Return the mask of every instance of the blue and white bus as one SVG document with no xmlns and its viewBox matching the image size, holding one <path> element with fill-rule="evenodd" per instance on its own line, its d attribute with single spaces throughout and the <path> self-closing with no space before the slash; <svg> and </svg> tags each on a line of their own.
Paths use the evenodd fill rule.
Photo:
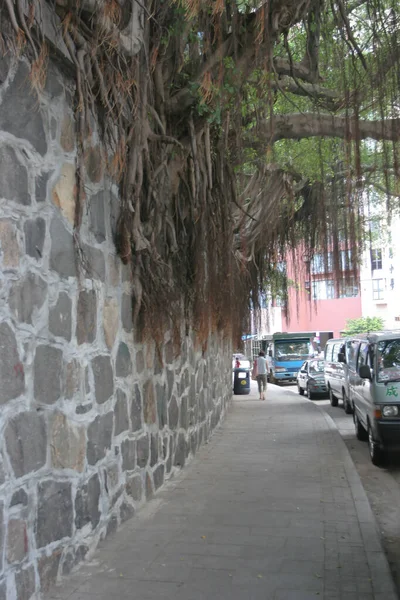
<svg viewBox="0 0 400 600">
<path fill-rule="evenodd" d="M 313 343 L 315 332 L 308 332 L 304 333 L 275 333 L 263 342 L 264 350 L 266 353 L 269 371 L 268 378 L 271 383 L 279 383 L 285 381 L 296 381 L 297 374 L 304 361 L 317 355 L 318 351 L 314 348 Z"/>
</svg>

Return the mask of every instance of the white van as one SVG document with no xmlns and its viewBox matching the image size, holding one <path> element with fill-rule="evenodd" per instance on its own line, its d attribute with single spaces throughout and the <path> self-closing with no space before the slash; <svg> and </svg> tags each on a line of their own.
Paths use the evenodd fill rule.
<svg viewBox="0 0 400 600">
<path fill-rule="evenodd" d="M 367 439 L 372 462 L 376 465 L 381 464 L 384 452 L 394 452 L 400 451 L 400 331 L 387 331 L 356 336 L 347 340 L 348 349 L 347 362 L 349 385 L 349 397 L 353 407 L 355 430 L 358 439 Z"/>
<path fill-rule="evenodd" d="M 339 338 L 337 339 L 331 339 L 326 343 L 324 355 L 325 364 L 324 368 L 325 380 L 329 395 L 330 402 L 332 406 L 338 406 L 338 400 L 342 401 L 344 409 L 347 414 L 351 414 L 352 410 L 352 406 L 349 400 L 349 386 L 347 362 L 347 347 L 345 338 Z"/>
</svg>

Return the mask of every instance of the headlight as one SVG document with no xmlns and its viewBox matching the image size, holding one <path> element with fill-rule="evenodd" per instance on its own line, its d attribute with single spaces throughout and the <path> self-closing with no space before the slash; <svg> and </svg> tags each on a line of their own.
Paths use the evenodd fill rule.
<svg viewBox="0 0 400 600">
<path fill-rule="evenodd" d="M 275 370 L 275 372 L 286 372 L 287 370 L 286 368 L 282 367 L 276 367 Z"/>
<path fill-rule="evenodd" d="M 397 406 L 393 406 L 389 405 L 390 406 L 384 406 L 382 412 L 383 416 L 386 417 L 391 417 L 396 416 L 399 414 L 399 410 Z"/>
</svg>

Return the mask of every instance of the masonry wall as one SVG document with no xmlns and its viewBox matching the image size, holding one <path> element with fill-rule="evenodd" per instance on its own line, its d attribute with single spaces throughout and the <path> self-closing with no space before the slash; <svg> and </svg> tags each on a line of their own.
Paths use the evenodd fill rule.
<svg viewBox="0 0 400 600">
<path fill-rule="evenodd" d="M 79 277 L 72 233 L 75 205 L 75 166 L 76 146 L 71 83 L 50 65 L 46 86 L 39 98 L 31 89 L 29 65 L 23 61 L 13 63 L 0 58 L 0 451 L 0 600 L 26 600 L 49 589 L 59 575 L 66 575 L 93 550 L 100 538 L 110 535 L 162 486 L 165 480 L 190 459 L 220 421 L 231 394 L 231 347 L 217 337 L 212 338 L 204 356 L 192 333 L 184 338 L 179 357 L 175 357 L 173 344 L 167 334 L 160 359 L 152 343 L 141 344 L 134 341 L 130 295 L 130 271 L 116 256 L 112 240 L 118 212 L 118 191 L 102 169 L 102 152 L 95 126 L 85 159 L 87 195 L 81 232 L 83 254 L 78 261 L 86 266 L 86 275 Z"/>
</svg>

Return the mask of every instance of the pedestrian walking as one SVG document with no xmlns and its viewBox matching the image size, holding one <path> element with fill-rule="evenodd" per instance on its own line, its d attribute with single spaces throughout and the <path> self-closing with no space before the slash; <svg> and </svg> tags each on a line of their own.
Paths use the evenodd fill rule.
<svg viewBox="0 0 400 600">
<path fill-rule="evenodd" d="M 261 400 L 265 400 L 265 394 L 267 387 L 267 362 L 264 351 L 261 350 L 254 364 L 254 369 L 256 372 L 256 378 L 258 386 L 258 390 L 260 395 L 259 398 Z"/>
</svg>

